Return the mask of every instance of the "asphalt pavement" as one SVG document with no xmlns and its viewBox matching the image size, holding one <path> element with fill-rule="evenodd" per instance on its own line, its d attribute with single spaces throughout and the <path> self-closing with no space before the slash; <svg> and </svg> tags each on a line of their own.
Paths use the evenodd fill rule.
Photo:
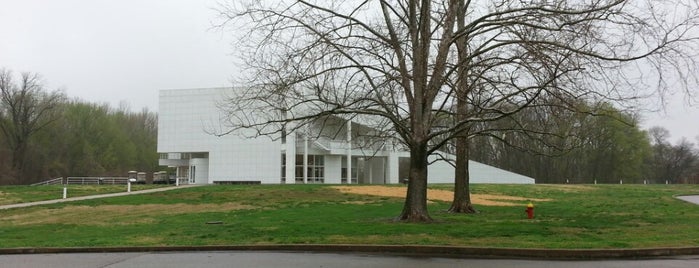
<svg viewBox="0 0 699 268">
<path fill-rule="evenodd" d="M 677 196 L 676 198 L 680 199 L 681 200 L 699 205 L 699 195 L 689 195 L 687 196 Z"/>
<path fill-rule="evenodd" d="M 31 267 L 78 268 L 95 268 L 99 267 L 112 268 L 145 267 L 159 268 L 172 267 L 283 267 L 287 268 L 306 267 L 335 267 L 358 268 L 386 267 L 417 268 L 429 267 L 433 268 L 470 267 L 512 267 L 525 268 L 556 267 L 577 268 L 600 267 L 630 267 L 643 268 L 657 267 L 680 268 L 699 267 L 699 256 L 683 256 L 660 259 L 638 260 L 597 260 L 575 261 L 541 260 L 491 259 L 466 259 L 423 257 L 375 255 L 370 254 L 281 252 L 234 252 L 172 252 L 150 253 L 87 253 L 51 254 L 0 255 L 0 266 L 8 268 Z"/>
</svg>

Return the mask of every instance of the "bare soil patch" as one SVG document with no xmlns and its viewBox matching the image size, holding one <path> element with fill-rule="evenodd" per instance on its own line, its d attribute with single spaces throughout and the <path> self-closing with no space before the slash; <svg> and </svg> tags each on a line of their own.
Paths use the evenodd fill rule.
<svg viewBox="0 0 699 268">
<path fill-rule="evenodd" d="M 404 198 L 406 195 L 406 187 L 374 186 L 336 186 L 331 188 L 333 188 L 341 192 L 347 193 L 378 196 Z M 471 194 L 471 199 L 474 204 L 490 206 L 521 206 L 523 202 L 508 202 L 510 201 L 541 202 L 552 201 L 552 199 L 541 199 L 502 195 L 486 194 Z M 450 202 L 453 200 L 453 191 L 432 189 L 428 189 L 427 200 Z"/>
<path fill-rule="evenodd" d="M 545 188 L 548 188 L 558 190 L 565 192 L 581 192 L 595 190 L 595 188 L 591 186 L 587 185 L 579 185 L 559 184 L 537 184 L 537 186 Z"/>
<path fill-rule="evenodd" d="M 222 212 L 236 210 L 254 209 L 254 206 L 246 205 L 235 203 L 226 203 L 222 204 L 155 204 L 133 205 L 106 205 L 93 207 L 89 206 L 69 206 L 58 209 L 41 209 L 28 213 L 9 216 L 1 220 L 15 224 L 65 224 L 88 225 L 98 225 L 102 226 L 107 225 L 122 224 L 126 225 L 131 224 L 145 224 L 155 222 L 155 216 L 205 212 Z"/>
<path fill-rule="evenodd" d="M 4 192 L 0 191 L 0 205 L 5 204 L 11 204 L 19 202 L 20 199 L 16 198 L 13 198 L 12 195 Z"/>
</svg>

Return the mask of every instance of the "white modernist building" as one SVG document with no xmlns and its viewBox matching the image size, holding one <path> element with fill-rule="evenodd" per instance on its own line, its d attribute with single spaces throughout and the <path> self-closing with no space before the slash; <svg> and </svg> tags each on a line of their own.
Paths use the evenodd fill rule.
<svg viewBox="0 0 699 268">
<path fill-rule="evenodd" d="M 219 136 L 212 134 L 223 128 L 221 124 L 224 114 L 220 108 L 220 103 L 236 89 L 230 88 L 206 88 L 199 89 L 161 90 L 159 98 L 158 149 L 160 156 L 159 164 L 176 168 L 176 175 L 180 181 L 198 184 L 227 183 L 258 183 L 269 184 L 292 183 L 317 183 L 336 184 L 349 183 L 372 184 L 396 184 L 407 177 L 409 153 L 386 146 L 367 148 L 362 146 L 355 137 L 360 137 L 362 133 L 371 131 L 370 127 L 354 122 L 332 117 L 324 121 L 324 128 L 333 129 L 334 136 L 329 137 L 318 135 L 309 137 L 296 133 L 287 133 L 284 138 L 273 139 L 265 136 L 251 138 L 233 134 Z M 472 161 L 469 166 L 472 183 L 533 183 L 535 179 Z M 440 161 L 429 165 L 428 183 L 453 183 L 454 169 L 450 164 Z"/>
</svg>

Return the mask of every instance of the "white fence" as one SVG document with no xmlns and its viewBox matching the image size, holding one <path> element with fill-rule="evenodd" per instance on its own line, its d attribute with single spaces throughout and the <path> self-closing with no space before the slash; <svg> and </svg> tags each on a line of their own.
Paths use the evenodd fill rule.
<svg viewBox="0 0 699 268">
<path fill-rule="evenodd" d="M 66 178 L 58 178 L 49 180 L 42 182 L 31 184 L 32 186 L 45 185 L 57 185 L 61 184 L 68 185 L 126 185 L 128 181 L 128 177 L 68 177 Z"/>
<path fill-rule="evenodd" d="M 31 185 L 31 186 L 48 185 L 54 185 L 63 184 L 63 178 L 61 177 L 62 178 L 57 178 L 45 181 L 32 184 Z"/>
<path fill-rule="evenodd" d="M 189 184 L 189 180 L 188 177 L 177 177 L 176 180 L 176 185 L 184 185 Z"/>
<path fill-rule="evenodd" d="M 67 177 L 65 184 L 72 185 L 88 185 L 92 184 L 96 185 L 107 184 L 127 184 L 128 177 Z"/>
</svg>

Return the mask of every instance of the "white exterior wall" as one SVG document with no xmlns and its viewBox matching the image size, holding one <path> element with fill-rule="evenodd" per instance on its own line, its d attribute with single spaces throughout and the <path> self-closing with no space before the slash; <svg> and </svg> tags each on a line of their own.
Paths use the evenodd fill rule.
<svg viewBox="0 0 699 268">
<path fill-rule="evenodd" d="M 203 184 L 210 183 L 208 179 L 209 178 L 208 173 L 209 168 L 208 163 L 209 163 L 208 159 L 204 158 L 194 158 L 190 160 L 190 169 L 191 171 L 191 167 L 195 167 L 194 172 L 195 183 L 198 184 Z"/>
<path fill-rule="evenodd" d="M 386 181 L 389 184 L 395 184 L 400 183 L 399 178 L 399 157 L 397 153 L 393 152 L 392 151 L 387 158 L 388 163 L 387 167 L 386 176 L 387 176 Z"/>
<path fill-rule="evenodd" d="M 379 157 L 373 159 L 368 163 L 370 167 L 371 171 L 371 184 L 384 184 L 386 183 L 385 178 L 385 163 L 386 165 L 385 157 Z"/>
<path fill-rule="evenodd" d="M 469 170 L 472 177 L 472 183 L 495 183 L 518 184 L 535 184 L 535 179 L 515 173 L 477 162 L 473 161 L 469 161 Z"/>
<path fill-rule="evenodd" d="M 325 184 L 341 184 L 341 169 L 343 165 L 342 160 L 342 156 L 336 155 L 325 155 L 324 158 Z"/>
<path fill-rule="evenodd" d="M 280 145 L 271 143 L 265 144 L 247 144 L 243 142 L 228 144 L 222 144 L 217 148 L 212 148 L 210 155 L 210 174 L 209 183 L 216 181 L 259 181 L 264 184 L 273 183 L 280 183 L 281 179 L 281 152 Z"/>
<path fill-rule="evenodd" d="M 160 104 L 158 128 L 158 153 L 167 153 L 169 159 L 160 159 L 161 165 L 196 167 L 196 183 L 214 183 L 214 181 L 259 181 L 266 184 L 281 183 L 281 155 L 286 152 L 286 183 L 295 183 L 295 162 L 296 154 L 303 155 L 305 150 L 303 138 L 295 133 L 287 133 L 287 144 L 281 144 L 281 140 L 273 141 L 269 137 L 248 138 L 233 134 L 217 137 L 211 132 L 220 132 L 228 129 L 220 124 L 220 120 L 223 116 L 218 105 L 235 89 L 228 88 L 160 90 Z M 377 152 L 369 151 L 365 152 L 358 148 L 352 148 L 351 153 L 353 157 L 352 168 L 358 167 L 358 157 L 376 153 L 374 158 L 363 163 L 364 169 L 361 183 L 400 183 L 398 156 L 408 156 L 408 152 L 388 150 Z M 341 184 L 341 168 L 348 164 L 342 160 L 347 154 L 347 149 L 326 148 L 327 144 L 315 143 L 309 140 L 308 155 L 324 155 L 324 171 L 325 183 L 334 184 Z M 534 183 L 534 179 L 476 162 L 469 161 L 471 183 Z M 440 161 L 430 165 L 428 169 L 428 183 L 453 183 L 454 168 L 447 163 Z M 347 131 L 343 127 L 342 119 L 338 118 L 335 123 L 339 129 L 332 129 L 332 143 L 346 144 Z M 208 154 L 208 159 L 176 159 L 180 153 Z M 351 132 L 366 131 L 371 128 L 355 122 Z"/>
<path fill-rule="evenodd" d="M 192 89 L 188 90 L 170 90 L 160 91 L 159 103 L 158 142 L 158 152 L 204 152 L 209 150 L 213 141 L 213 136 L 205 132 L 205 128 L 214 127 L 209 124 L 219 121 L 218 120 L 214 96 L 219 95 L 211 92 L 205 89 Z M 225 137 L 230 140 L 233 137 Z"/>
<path fill-rule="evenodd" d="M 158 141 L 158 153 L 209 153 L 208 169 L 202 170 L 197 166 L 196 183 L 212 183 L 216 181 L 260 181 L 264 183 L 280 183 L 281 142 L 272 140 L 266 137 L 250 139 L 231 134 L 219 137 L 210 133 L 227 129 L 218 122 L 222 116 L 218 105 L 232 89 L 213 88 L 215 89 L 198 89 L 166 90 L 160 91 L 160 101 Z M 177 162 L 170 160 L 165 160 L 160 163 Z"/>
<path fill-rule="evenodd" d="M 505 184 L 535 184 L 535 179 L 522 175 L 473 161 L 469 161 L 469 175 L 470 183 L 482 183 Z M 454 183 L 454 167 L 445 161 L 438 161 L 428 166 L 428 183 Z"/>
</svg>

